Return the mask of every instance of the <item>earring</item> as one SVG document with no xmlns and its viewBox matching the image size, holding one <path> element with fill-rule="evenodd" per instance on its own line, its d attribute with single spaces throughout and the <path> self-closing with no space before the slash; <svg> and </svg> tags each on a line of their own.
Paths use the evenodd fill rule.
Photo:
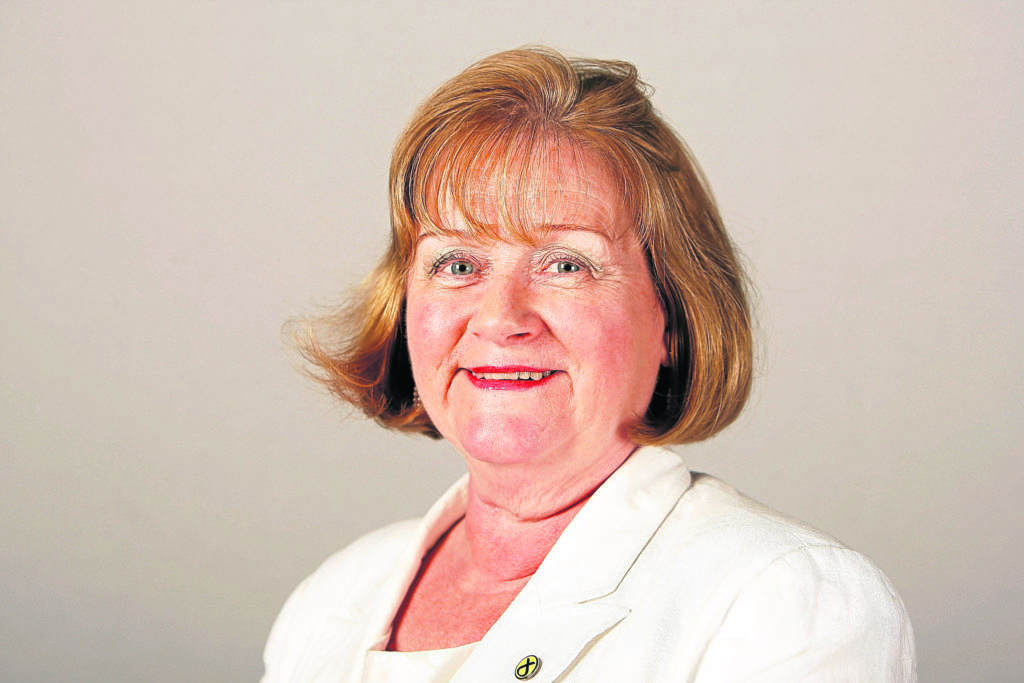
<svg viewBox="0 0 1024 683">
<path fill-rule="evenodd" d="M 412 393 L 412 403 L 413 407 L 418 408 L 422 407 L 422 405 L 418 390 L 415 386 Z"/>
</svg>

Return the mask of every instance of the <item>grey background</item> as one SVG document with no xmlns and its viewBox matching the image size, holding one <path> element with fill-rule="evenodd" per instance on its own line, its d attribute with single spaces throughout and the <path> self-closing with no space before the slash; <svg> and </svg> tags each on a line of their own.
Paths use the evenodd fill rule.
<svg viewBox="0 0 1024 683">
<path fill-rule="evenodd" d="M 876 559 L 901 590 L 917 627 L 922 681 L 1015 681 L 1023 678 L 1022 559 L 1022 235 L 1024 168 L 1021 4 L 1013 2 L 486 2 L 19 2 L 0 3 L 0 378 L 0 679 L 12 681 L 246 681 L 259 676 L 261 646 L 276 612 L 292 587 L 323 558 L 369 528 L 421 513 L 462 468 L 448 446 L 391 434 L 346 414 L 296 375 L 278 330 L 285 318 L 329 302 L 371 268 L 386 235 L 385 175 L 391 145 L 418 101 L 473 60 L 501 49 L 539 41 L 575 54 L 632 60 L 656 90 L 655 102 L 691 145 L 707 172 L 759 291 L 761 356 L 755 394 L 744 417 L 724 436 L 683 450 L 693 466 L 716 473 L 755 497 L 825 529 Z"/>
</svg>

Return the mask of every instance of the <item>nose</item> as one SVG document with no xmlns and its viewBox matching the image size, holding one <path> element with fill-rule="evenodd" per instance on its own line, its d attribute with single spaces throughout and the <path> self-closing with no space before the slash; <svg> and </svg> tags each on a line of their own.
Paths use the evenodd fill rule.
<svg viewBox="0 0 1024 683">
<path fill-rule="evenodd" d="M 544 325 L 539 313 L 534 307 L 529 286 L 520 278 L 509 276 L 492 277 L 482 289 L 477 307 L 470 318 L 468 325 L 468 332 L 484 339 L 500 344 L 516 343 L 534 338 L 540 334 Z"/>
</svg>

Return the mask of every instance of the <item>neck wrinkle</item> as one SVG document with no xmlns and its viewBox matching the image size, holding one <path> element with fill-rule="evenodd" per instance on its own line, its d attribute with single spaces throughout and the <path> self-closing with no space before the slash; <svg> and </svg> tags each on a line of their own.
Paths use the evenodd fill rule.
<svg viewBox="0 0 1024 683">
<path fill-rule="evenodd" d="M 467 551 L 465 555 L 467 586 L 478 584 L 491 586 L 508 582 L 524 583 L 534 574 L 564 530 L 595 491 L 634 451 L 630 451 L 615 467 L 595 482 L 578 481 L 582 493 L 570 497 L 567 505 L 563 499 L 549 512 L 542 506 L 524 506 L 522 500 L 514 500 L 504 505 L 499 502 L 482 498 L 471 471 L 466 513 L 457 530 Z M 573 488 L 570 484 L 563 491 Z"/>
<path fill-rule="evenodd" d="M 500 507 L 486 503 L 477 498 L 471 489 L 465 518 L 460 526 L 468 549 L 468 576 L 476 577 L 485 584 L 526 581 L 533 575 L 568 524 L 589 497 L 589 493 L 568 507 L 543 517 L 535 518 L 522 518 Z"/>
</svg>

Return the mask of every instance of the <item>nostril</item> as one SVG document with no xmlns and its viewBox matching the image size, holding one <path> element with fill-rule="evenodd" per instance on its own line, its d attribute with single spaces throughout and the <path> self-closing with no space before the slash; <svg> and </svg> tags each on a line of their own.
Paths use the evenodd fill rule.
<svg viewBox="0 0 1024 683">
<path fill-rule="evenodd" d="M 468 330 L 475 335 L 488 338 L 495 342 L 526 341 L 539 331 L 540 323 L 527 295 L 524 291 L 524 283 L 520 277 L 494 277 L 481 292 L 482 296 L 469 322 Z"/>
</svg>

